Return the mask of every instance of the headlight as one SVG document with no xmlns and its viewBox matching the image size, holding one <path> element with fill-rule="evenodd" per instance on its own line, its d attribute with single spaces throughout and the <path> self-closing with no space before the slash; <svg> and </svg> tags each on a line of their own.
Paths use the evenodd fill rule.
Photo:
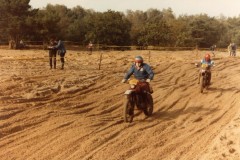
<svg viewBox="0 0 240 160">
<path fill-rule="evenodd" d="M 136 86 L 132 84 L 131 83 L 130 88 L 134 89 L 135 87 Z"/>
</svg>

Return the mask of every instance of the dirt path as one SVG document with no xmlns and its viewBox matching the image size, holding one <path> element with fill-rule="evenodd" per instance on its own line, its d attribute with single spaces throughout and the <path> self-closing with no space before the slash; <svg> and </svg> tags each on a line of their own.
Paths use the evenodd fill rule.
<svg viewBox="0 0 240 160">
<path fill-rule="evenodd" d="M 118 160 L 133 159 L 159 160 L 180 159 L 238 159 L 240 154 L 239 125 L 240 120 L 239 107 L 240 87 L 239 83 L 240 79 L 240 58 L 228 57 L 226 53 L 217 53 L 215 60 L 216 65 L 213 70 L 212 83 L 208 91 L 201 94 L 197 82 L 198 69 L 193 64 L 203 56 L 204 52 L 200 52 L 197 57 L 190 51 L 180 51 L 170 52 L 151 51 L 150 63 L 154 70 L 155 77 L 152 83 L 153 88 L 154 108 L 153 116 L 146 118 L 143 113 L 137 111 L 132 124 L 124 123 L 122 117 L 123 93 L 129 86 L 120 83 L 132 60 L 135 55 L 142 55 L 147 63 L 149 63 L 148 51 L 103 52 L 102 70 L 98 70 L 99 53 L 87 54 L 83 52 L 69 51 L 66 58 L 66 68 L 62 72 L 58 59 L 57 70 L 50 70 L 48 64 L 48 55 L 46 51 L 20 51 L 0 50 L 0 72 L 1 76 L 0 83 L 0 157 L 5 160 L 12 159 L 49 159 L 57 160 L 61 159 L 68 160 L 91 159 L 102 160 L 107 159 Z"/>
</svg>

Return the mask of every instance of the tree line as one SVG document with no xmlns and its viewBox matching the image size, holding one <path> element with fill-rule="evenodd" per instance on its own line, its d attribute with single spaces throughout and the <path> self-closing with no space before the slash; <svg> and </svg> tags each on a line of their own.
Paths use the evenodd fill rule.
<svg viewBox="0 0 240 160">
<path fill-rule="evenodd" d="M 167 47 L 192 47 L 197 45 L 204 48 L 209 47 L 215 43 L 218 47 L 225 47 L 232 42 L 239 44 L 240 38 L 240 17 L 227 17 L 221 16 L 217 18 L 208 16 L 207 14 L 187 15 L 183 15 L 175 16 L 175 15 L 171 8 L 164 9 L 160 10 L 156 9 L 149 9 L 146 11 L 137 10 L 137 11 L 128 10 L 124 13 L 111 10 L 104 12 L 99 12 L 89 9 L 85 9 L 81 6 L 77 6 L 73 8 L 68 8 L 63 5 L 53 5 L 49 4 L 45 7 L 40 9 L 33 9 L 29 4 L 30 0 L 0 0 L 0 41 L 12 41 L 16 44 L 15 48 L 18 48 L 18 45 L 21 39 L 28 41 L 48 41 L 51 37 L 56 36 L 65 41 L 70 41 L 77 42 L 81 45 L 85 45 L 90 41 L 99 44 L 124 46 L 128 45 L 143 46 L 150 46 L 148 45 Z"/>
</svg>

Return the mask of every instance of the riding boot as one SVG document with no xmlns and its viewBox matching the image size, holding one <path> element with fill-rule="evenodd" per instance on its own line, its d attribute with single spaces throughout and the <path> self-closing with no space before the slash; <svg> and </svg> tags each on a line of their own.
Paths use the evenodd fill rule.
<svg viewBox="0 0 240 160">
<path fill-rule="evenodd" d="M 63 71 L 64 67 L 64 63 L 63 62 L 61 68 Z"/>
</svg>

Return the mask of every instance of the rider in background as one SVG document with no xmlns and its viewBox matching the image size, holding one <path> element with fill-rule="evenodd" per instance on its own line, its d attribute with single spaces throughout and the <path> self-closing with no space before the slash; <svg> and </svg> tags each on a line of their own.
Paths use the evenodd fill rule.
<svg viewBox="0 0 240 160">
<path fill-rule="evenodd" d="M 124 77 L 124 80 L 123 78 L 122 83 L 128 82 L 126 81 L 129 79 L 131 75 L 135 75 L 133 76 L 140 81 L 145 81 L 149 83 L 152 79 L 153 81 L 154 73 L 149 65 L 145 63 L 143 63 L 143 58 L 140 56 L 136 56 L 134 62 L 134 63 Z M 150 85 L 149 84 L 150 90 L 151 93 L 152 91 L 152 89 Z"/>
<path fill-rule="evenodd" d="M 200 65 L 205 64 L 207 64 L 209 68 L 209 72 L 210 70 L 209 75 L 209 84 L 211 81 L 211 68 L 214 64 L 214 62 L 215 61 L 211 60 L 211 58 L 210 54 L 206 53 L 208 54 L 205 54 L 204 58 L 201 60 Z M 199 72 L 198 81 L 198 85 L 200 82 L 201 72 Z"/>
</svg>

